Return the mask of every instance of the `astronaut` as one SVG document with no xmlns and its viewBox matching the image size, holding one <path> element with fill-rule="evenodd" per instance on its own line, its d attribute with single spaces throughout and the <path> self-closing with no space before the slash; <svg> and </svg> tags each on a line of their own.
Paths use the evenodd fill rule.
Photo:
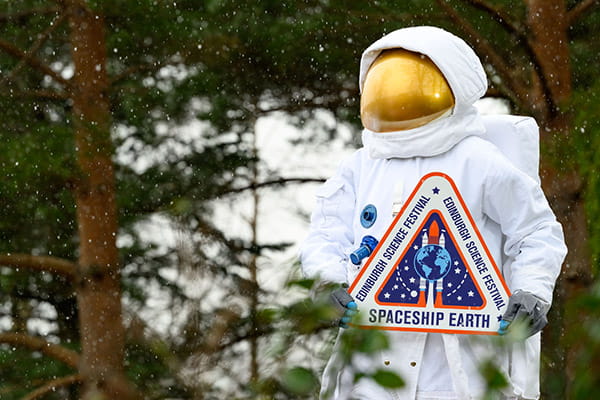
<svg viewBox="0 0 600 400">
<path fill-rule="evenodd" d="M 345 313 L 341 322 L 344 327 L 357 306 L 344 288 L 358 275 L 361 266 L 350 261 L 350 256 L 366 236 L 381 239 L 393 217 L 423 176 L 433 172 L 443 172 L 454 181 L 503 276 L 512 294 L 499 332 L 504 334 L 516 318 L 527 322 L 530 336 L 525 342 L 499 349 L 493 346 L 489 336 L 397 331 L 388 332 L 390 348 L 368 357 L 361 355 L 352 361 L 352 366 L 344 365 L 338 351 L 340 338 L 323 374 L 321 398 L 390 400 L 395 399 L 479 399 L 487 389 L 478 369 L 485 360 L 494 360 L 509 382 L 501 396 L 507 399 L 537 399 L 539 395 L 540 331 L 546 323 L 546 313 L 551 303 L 554 285 L 566 253 L 562 229 L 551 210 L 537 180 L 520 170 L 491 142 L 484 139 L 485 127 L 474 103 L 486 93 L 487 79 L 480 60 L 465 42 L 451 33 L 435 27 L 411 27 L 394 31 L 378 40 L 365 50 L 361 58 L 359 82 L 361 93 L 362 147 L 342 163 L 337 172 L 318 189 L 316 207 L 312 214 L 310 231 L 300 250 L 303 273 L 307 276 L 340 286 L 332 292 L 332 298 Z M 369 379 L 353 380 L 356 369 L 367 370 L 386 369 L 400 375 L 407 384 L 399 390 L 384 389 Z"/>
</svg>

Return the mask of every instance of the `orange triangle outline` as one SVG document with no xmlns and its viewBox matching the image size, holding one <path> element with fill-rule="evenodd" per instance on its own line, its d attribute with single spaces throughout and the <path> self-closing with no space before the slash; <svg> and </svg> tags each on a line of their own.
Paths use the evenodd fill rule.
<svg viewBox="0 0 600 400">
<path fill-rule="evenodd" d="M 381 261 L 382 248 L 389 236 L 401 229 L 400 220 L 407 218 L 406 213 L 409 206 L 415 206 L 414 200 L 417 195 L 423 196 L 420 190 L 428 180 L 435 177 L 444 179 L 450 186 L 452 193 L 459 205 L 458 209 L 462 217 L 468 220 L 468 228 L 475 237 L 476 244 L 480 245 L 485 258 L 488 274 L 494 282 L 503 303 L 495 314 L 501 315 L 507 303 L 510 292 L 479 230 L 476 225 L 470 212 L 453 180 L 446 174 L 439 172 L 433 172 L 422 177 L 388 228 L 371 255 L 359 272 L 348 290 L 358 304 L 361 311 L 361 303 L 365 303 L 366 300 L 361 301 L 356 295 L 358 285 L 366 273 L 377 267 L 377 261 Z M 350 325 L 364 329 L 394 330 L 403 331 L 432 332 L 493 335 L 497 334 L 496 326 L 499 325 L 499 321 L 494 321 L 488 330 L 459 328 L 461 329 L 448 328 L 414 327 L 354 323 Z M 478 287 L 486 304 L 491 297 L 490 289 L 484 290 L 479 286 L 480 282 L 473 270 L 468 258 L 464 256 L 460 245 L 456 245 L 456 238 L 454 238 L 456 247 L 469 271 L 473 281 Z M 411 240 L 403 243 L 399 248 L 402 253 L 400 257 L 394 257 L 391 269 L 393 273 L 398 262 L 404 255 L 406 251 L 407 243 L 411 244 L 415 237 L 411 235 Z M 381 306 L 381 308 L 390 310 L 398 308 L 411 309 L 417 309 L 413 303 L 408 306 Z M 428 310 L 436 312 L 449 312 L 449 308 L 428 308 Z M 374 299 L 376 295 L 370 289 L 366 299 Z M 384 272 L 384 286 L 391 274 Z M 451 227 L 443 218 L 447 228 Z M 434 209 L 440 211 L 441 216 L 444 216 L 440 209 Z M 473 311 L 472 307 L 465 311 Z M 379 292 L 380 287 L 374 291 Z M 422 228 L 421 222 L 418 229 Z M 427 212 L 426 217 L 431 213 Z M 461 312 L 466 310 L 457 310 Z"/>
</svg>

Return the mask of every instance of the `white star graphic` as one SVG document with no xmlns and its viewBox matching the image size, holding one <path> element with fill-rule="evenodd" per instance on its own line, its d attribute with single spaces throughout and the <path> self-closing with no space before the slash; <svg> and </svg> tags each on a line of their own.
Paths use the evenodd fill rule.
<svg viewBox="0 0 600 400">
<path fill-rule="evenodd" d="M 420 249 L 419 248 L 416 244 L 413 248 L 416 250 Z"/>
<path fill-rule="evenodd" d="M 407 266 L 405 266 L 404 269 L 406 271 L 408 271 L 410 268 Z"/>
<path fill-rule="evenodd" d="M 448 283 L 447 286 L 448 288 L 449 286 L 449 288 L 453 286 L 452 283 Z"/>
<path fill-rule="evenodd" d="M 459 262 L 458 261 L 454 261 L 454 265 L 459 265 Z"/>
<path fill-rule="evenodd" d="M 462 296 L 457 296 L 457 300 L 460 301 L 462 300 Z"/>
<path fill-rule="evenodd" d="M 413 277 L 412 277 L 409 279 L 410 283 L 414 283 L 415 282 L 415 278 Z"/>
<path fill-rule="evenodd" d="M 461 273 L 461 269 L 459 268 L 457 268 L 454 270 L 456 274 L 460 274 Z"/>
<path fill-rule="evenodd" d="M 386 292 L 384 295 L 384 296 L 386 299 L 390 298 L 391 295 L 390 294 Z"/>
<path fill-rule="evenodd" d="M 393 286 L 393 289 L 397 290 L 399 286 L 396 284 Z"/>
<path fill-rule="evenodd" d="M 404 299 L 406 296 L 403 292 L 401 295 L 401 299 L 402 297 Z"/>
<path fill-rule="evenodd" d="M 469 297 L 473 297 L 474 296 L 474 292 L 472 291 L 470 291 L 467 293 Z"/>
</svg>

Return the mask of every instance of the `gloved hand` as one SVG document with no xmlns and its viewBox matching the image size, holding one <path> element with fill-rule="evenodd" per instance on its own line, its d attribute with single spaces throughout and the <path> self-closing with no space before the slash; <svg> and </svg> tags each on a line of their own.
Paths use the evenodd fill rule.
<svg viewBox="0 0 600 400">
<path fill-rule="evenodd" d="M 507 333 L 510 325 L 514 321 L 523 321 L 528 330 L 526 335 L 530 336 L 542 330 L 548 321 L 546 315 L 549 308 L 549 304 L 527 291 L 518 290 L 513 293 L 509 299 L 508 306 L 503 316 L 498 332 L 501 336 Z"/>
<path fill-rule="evenodd" d="M 339 326 L 343 328 L 347 328 L 349 327 L 348 323 L 352 320 L 353 316 L 357 314 L 357 304 L 347 290 L 348 286 L 344 284 L 332 290 L 330 295 L 330 299 L 335 307 L 339 312 L 340 318 L 339 322 Z"/>
</svg>

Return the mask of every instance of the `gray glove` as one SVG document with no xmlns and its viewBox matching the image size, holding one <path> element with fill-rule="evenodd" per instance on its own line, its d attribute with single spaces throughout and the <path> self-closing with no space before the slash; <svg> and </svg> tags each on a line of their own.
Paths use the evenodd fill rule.
<svg viewBox="0 0 600 400">
<path fill-rule="evenodd" d="M 352 320 L 352 318 L 357 312 L 357 304 L 347 290 L 348 285 L 343 285 L 337 288 L 332 291 L 330 295 L 330 299 L 335 308 L 338 310 L 340 315 L 339 326 L 343 328 L 347 328 L 349 327 L 348 323 Z"/>
<path fill-rule="evenodd" d="M 542 330 L 548 321 L 546 316 L 549 308 L 549 304 L 527 291 L 518 290 L 513 293 L 509 299 L 508 306 L 502 318 L 498 332 L 501 336 L 508 332 L 510 324 L 514 321 L 522 321 L 526 324 L 527 330 L 527 335 L 530 336 Z"/>
</svg>

